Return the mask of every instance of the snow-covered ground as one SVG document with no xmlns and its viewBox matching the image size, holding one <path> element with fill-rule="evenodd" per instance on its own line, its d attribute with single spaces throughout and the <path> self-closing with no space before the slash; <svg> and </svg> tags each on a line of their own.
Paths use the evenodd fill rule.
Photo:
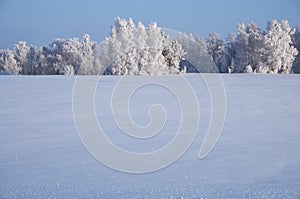
<svg viewBox="0 0 300 199">
<path fill-rule="evenodd" d="M 176 162 L 161 170 L 144 174 L 130 174 L 117 171 L 105 166 L 96 160 L 85 148 L 81 142 L 75 127 L 72 110 L 72 94 L 75 77 L 59 76 L 0 76 L 0 198 L 166 198 L 274 198 L 300 198 L 300 76 L 296 75 L 229 75 L 222 75 L 227 97 L 227 109 L 225 125 L 218 143 L 205 159 L 198 159 L 199 150 L 210 122 L 211 108 L 209 93 L 205 84 L 198 74 L 186 76 L 197 96 L 201 118 L 197 136 L 189 150 Z M 178 103 L 172 94 L 160 87 L 149 86 L 136 92 L 130 103 L 132 118 L 137 124 L 146 125 L 149 121 L 147 110 L 153 102 L 162 104 L 168 112 L 168 119 L 161 134 L 149 140 L 137 140 L 123 135 L 114 122 L 110 108 L 110 98 L 115 84 L 119 77 L 113 76 L 106 76 L 101 78 L 96 94 L 96 110 L 99 123 L 110 139 L 116 144 L 124 149 L 139 152 L 151 151 L 162 147 L 174 136 L 180 116 Z M 166 75 L 166 81 L 174 81 L 174 77 Z M 133 81 L 138 81 L 139 77 L 132 77 Z"/>
</svg>

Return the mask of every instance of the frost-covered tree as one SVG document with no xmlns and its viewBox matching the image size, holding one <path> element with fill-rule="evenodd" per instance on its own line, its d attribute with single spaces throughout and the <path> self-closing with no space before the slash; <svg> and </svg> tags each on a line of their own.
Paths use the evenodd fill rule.
<svg viewBox="0 0 300 199">
<path fill-rule="evenodd" d="M 37 74 L 44 75 L 52 75 L 54 74 L 54 70 L 51 64 L 52 63 L 50 58 L 51 53 L 51 49 L 47 47 L 43 47 L 43 48 L 39 50 L 38 57 L 39 62 L 38 66 L 38 70 L 36 72 Z"/>
<path fill-rule="evenodd" d="M 84 34 L 81 42 L 81 46 L 80 51 L 79 49 L 82 59 L 82 63 L 78 70 L 77 74 L 84 75 L 95 75 L 100 73 L 102 69 L 102 68 L 97 58 L 97 44 L 96 42 L 91 40 L 89 35 L 88 34 Z"/>
<path fill-rule="evenodd" d="M 134 75 L 138 74 L 137 57 L 136 45 L 135 38 L 135 34 L 136 28 L 134 23 L 131 17 L 128 21 L 124 19 L 122 19 L 118 17 L 115 21 L 115 25 L 117 33 L 116 37 L 118 40 L 120 45 L 120 50 L 118 55 L 119 57 L 117 60 L 117 66 L 115 71 L 119 74 L 126 75 L 126 74 L 130 75 Z"/>
<path fill-rule="evenodd" d="M 99 50 L 99 56 L 98 56 L 100 63 L 103 67 L 103 69 L 102 74 L 107 75 L 112 75 L 112 66 L 113 54 L 114 44 L 113 46 L 112 40 L 113 34 L 111 37 L 107 38 L 104 39 L 100 45 Z"/>
<path fill-rule="evenodd" d="M 138 22 L 137 29 L 135 32 L 135 37 L 137 52 L 138 57 L 137 58 L 138 70 L 140 71 L 142 66 L 146 64 L 146 58 L 148 50 L 147 42 L 148 38 L 148 36 L 146 28 L 141 22 Z"/>
<path fill-rule="evenodd" d="M 262 30 L 252 21 L 246 28 L 244 24 L 238 24 L 238 31 L 235 44 L 234 45 L 234 72 L 244 72 L 248 73 L 257 72 L 264 72 L 263 55 L 264 47 L 265 49 L 264 42 L 264 36 Z"/>
<path fill-rule="evenodd" d="M 236 40 L 234 44 L 234 52 L 232 68 L 232 72 L 241 73 L 246 72 L 246 68 L 249 64 L 249 59 L 251 55 L 250 55 L 248 51 L 249 39 L 249 35 L 246 31 L 245 26 L 242 22 L 242 24 L 238 24 L 237 29 L 237 33 Z"/>
<path fill-rule="evenodd" d="M 233 61 L 234 51 L 235 39 L 235 35 L 233 34 L 231 34 L 226 37 L 226 42 L 224 51 L 223 62 L 224 66 L 223 67 L 225 73 L 231 73 L 233 68 Z"/>
<path fill-rule="evenodd" d="M 292 37 L 292 43 L 293 45 L 298 51 L 297 57 L 295 59 L 293 65 L 293 72 L 296 73 L 300 73 L 300 28 L 299 26 L 297 27 L 296 28 L 295 34 Z"/>
<path fill-rule="evenodd" d="M 13 52 L 9 50 L 0 50 L 0 72 L 3 73 L 7 73 L 17 75 L 21 72 L 22 68 L 20 66 L 17 62 L 16 60 Z"/>
<path fill-rule="evenodd" d="M 76 75 L 79 71 L 83 63 L 83 58 L 81 50 L 82 46 L 82 44 L 78 38 L 71 38 L 64 42 L 64 39 L 61 46 L 57 45 L 57 48 L 54 46 L 53 50 L 54 54 L 57 58 L 57 64 L 54 68 L 62 74 L 66 71 L 65 67 L 68 65 L 73 67 Z M 61 55 L 61 60 L 59 55 Z"/>
<path fill-rule="evenodd" d="M 295 33 L 294 32 L 289 25 L 288 20 L 283 20 L 280 23 L 275 20 L 268 22 L 267 31 L 264 38 L 265 42 L 265 47 L 264 56 L 265 60 L 264 64 L 268 67 L 268 72 L 273 73 L 290 73 L 292 68 L 293 63 L 296 55 L 297 55 L 297 51 L 292 44 L 292 40 L 291 36 Z"/>
<path fill-rule="evenodd" d="M 42 51 L 45 58 L 45 65 L 43 65 L 43 69 L 45 74 L 49 74 L 53 75 L 64 74 L 64 68 L 67 64 L 65 60 L 68 59 L 69 61 L 70 57 L 70 56 L 65 53 L 64 50 L 64 46 L 66 42 L 64 39 L 57 38 L 59 39 L 55 39 L 50 45 L 50 48 L 48 48 L 44 47 L 43 51 Z"/>
<path fill-rule="evenodd" d="M 267 30 L 263 31 L 252 22 L 246 26 L 243 23 L 238 25 L 236 35 L 227 36 L 225 44 L 220 38 L 219 33 L 210 34 L 205 43 L 205 41 L 199 37 L 193 37 L 192 35 L 180 34 L 176 39 L 171 41 L 168 35 L 159 28 L 155 22 L 146 27 L 140 22 L 136 26 L 132 19 L 127 20 L 117 17 L 111 30 L 111 35 L 107 38 L 98 46 L 96 42 L 91 40 L 90 35 L 84 34 L 81 40 L 77 38 L 63 39 L 55 39 L 48 47 L 38 48 L 31 45 L 27 45 L 25 40 L 15 44 L 13 50 L 1 50 L 0 71 L 13 74 L 36 75 L 95 75 L 102 74 L 125 75 L 154 75 L 177 74 L 183 71 L 190 72 L 235 72 L 239 73 L 243 72 L 252 73 L 300 73 L 300 56 L 298 52 L 300 49 L 300 34 L 299 28 L 295 30 L 291 28 L 286 20 L 279 22 L 275 20 L 268 22 Z"/>
<path fill-rule="evenodd" d="M 169 68 L 166 62 L 165 58 L 162 53 L 165 47 L 166 42 L 164 41 L 166 40 L 165 35 L 157 25 L 156 23 L 151 23 L 147 29 L 146 30 L 147 34 L 146 47 L 146 51 L 142 60 L 142 64 L 140 68 L 140 74 L 143 75 L 165 75 L 170 73 Z"/>
<path fill-rule="evenodd" d="M 85 34 L 81 41 L 77 38 L 71 38 L 67 40 L 61 39 L 55 39 L 55 41 L 51 43 L 49 47 L 45 47 L 40 51 L 39 60 L 39 68 L 41 68 L 43 74 L 62 74 L 71 75 L 75 74 L 84 75 L 92 75 L 97 74 L 101 69 L 100 63 L 97 63 L 96 52 L 97 45 L 96 42 L 90 40 L 90 35 Z"/>
<path fill-rule="evenodd" d="M 169 68 L 169 73 L 172 74 L 179 74 L 180 72 L 180 63 L 186 53 L 185 52 L 183 49 L 181 44 L 176 40 L 175 40 L 170 44 L 168 43 L 164 48 L 162 53 L 165 58 L 165 62 L 166 61 Z"/>
<path fill-rule="evenodd" d="M 218 68 L 220 72 L 226 72 L 227 70 L 226 64 L 224 62 L 225 51 L 225 47 L 223 42 L 220 38 L 220 34 L 216 33 L 210 33 L 208 38 L 206 39 L 207 47 L 207 52 L 211 55 L 214 62 Z"/>
<path fill-rule="evenodd" d="M 24 68 L 26 69 L 24 70 L 26 70 L 28 59 L 28 55 L 30 51 L 30 47 L 28 46 L 27 45 L 25 41 L 22 41 L 18 42 L 18 43 L 14 45 L 14 52 L 15 58 L 19 67 Z"/>
<path fill-rule="evenodd" d="M 104 41 L 101 46 L 101 63 L 107 66 L 106 74 L 121 75 L 133 75 L 138 73 L 138 65 L 135 38 L 135 29 L 136 31 L 135 25 L 131 19 L 127 20 L 117 17 L 111 31 L 111 36 Z"/>
<path fill-rule="evenodd" d="M 146 28 L 140 21 L 136 27 L 132 19 L 127 20 L 119 18 L 115 18 L 115 23 L 111 31 L 111 36 L 105 39 L 100 48 L 100 61 L 106 68 L 104 74 L 121 75 L 155 75 L 174 74 L 179 72 L 179 61 L 181 50 L 179 43 L 172 43 L 167 35 L 163 33 L 156 23 L 152 23 Z M 170 58 L 171 55 L 175 57 Z M 168 58 L 164 57 L 168 55 Z"/>
<path fill-rule="evenodd" d="M 182 62 L 181 65 L 182 68 L 185 68 L 186 72 L 190 73 L 191 72 L 218 72 L 218 70 L 213 61 L 211 57 L 208 53 L 206 46 L 205 41 L 199 37 L 194 37 L 191 35 L 187 35 L 182 33 L 178 35 L 177 41 L 181 44 L 183 49 L 186 53 Z"/>
<path fill-rule="evenodd" d="M 237 29 L 238 29 L 237 35 L 233 47 L 233 61 L 232 59 L 233 72 L 237 72 L 239 73 L 244 72 L 249 73 L 256 72 L 261 73 L 265 73 L 269 71 L 269 67 L 265 62 L 265 58 L 266 46 L 264 33 L 255 23 L 251 22 L 246 28 L 244 24 L 239 24 Z"/>
<path fill-rule="evenodd" d="M 267 30 L 264 32 L 252 22 L 251 22 L 246 28 L 244 24 L 238 24 L 238 30 L 237 35 L 233 47 L 233 53 L 232 60 L 233 72 L 247 72 L 270 73 L 290 73 L 291 71 L 293 62 L 297 53 L 296 49 L 292 46 L 292 42 L 291 37 L 294 32 L 290 27 L 286 20 L 279 22 L 274 20 L 269 22 L 268 23 Z"/>
<path fill-rule="evenodd" d="M 248 59 L 248 64 L 246 67 L 246 71 L 244 71 L 248 73 L 257 72 L 264 72 L 263 54 L 264 46 L 264 39 L 262 30 L 253 22 L 249 23 L 246 31 L 248 35 L 248 40 L 247 53 L 249 54 Z"/>
<path fill-rule="evenodd" d="M 25 63 L 23 64 L 22 73 L 22 74 L 27 75 L 38 75 L 40 74 L 39 67 L 39 54 L 40 52 L 35 46 L 31 45 L 30 44 L 29 51 L 27 54 L 27 59 Z"/>
<path fill-rule="evenodd" d="M 294 30 L 290 28 L 289 23 L 285 20 L 278 22 L 274 20 L 268 23 L 267 31 L 263 31 L 252 22 L 246 26 L 243 24 L 238 24 L 236 37 L 231 36 L 231 38 L 226 41 L 224 52 L 224 56 L 220 56 L 222 50 L 224 50 L 218 46 L 222 46 L 220 41 L 216 35 L 210 35 L 207 41 L 207 50 L 212 56 L 219 70 L 229 68 L 228 72 L 247 73 L 257 72 L 260 73 L 291 73 L 293 62 L 294 62 L 294 70 L 296 70 L 297 62 L 294 61 L 297 54 L 296 45 L 295 45 L 297 38 L 296 34 L 294 36 Z M 220 69 L 220 60 L 225 65 Z"/>
</svg>

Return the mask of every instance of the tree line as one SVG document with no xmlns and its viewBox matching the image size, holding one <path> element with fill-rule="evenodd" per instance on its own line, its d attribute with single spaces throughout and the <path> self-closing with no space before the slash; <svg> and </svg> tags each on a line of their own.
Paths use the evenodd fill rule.
<svg viewBox="0 0 300 199">
<path fill-rule="evenodd" d="M 167 31 L 152 23 L 146 26 L 139 22 L 135 24 L 132 19 L 127 20 L 116 17 L 112 27 L 110 36 L 99 44 L 91 39 L 88 34 L 84 34 L 82 38 L 56 39 L 48 47 L 38 47 L 28 44 L 24 41 L 15 44 L 13 50 L 0 50 L 0 74 L 31 75 L 144 75 L 163 75 L 196 72 L 245 73 L 300 73 L 300 28 L 291 28 L 287 20 L 278 21 L 274 20 L 267 23 L 265 31 L 252 22 L 248 25 L 238 24 L 236 33 L 229 35 L 224 42 L 218 33 L 210 33 L 207 39 L 182 33 L 177 33 L 175 37 L 171 39 Z"/>
</svg>

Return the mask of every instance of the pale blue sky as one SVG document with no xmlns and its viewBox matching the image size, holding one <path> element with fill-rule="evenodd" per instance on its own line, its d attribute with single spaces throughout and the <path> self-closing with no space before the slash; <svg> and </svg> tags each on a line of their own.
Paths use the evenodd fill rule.
<svg viewBox="0 0 300 199">
<path fill-rule="evenodd" d="M 46 46 L 56 38 L 82 37 L 83 33 L 89 33 L 94 41 L 101 42 L 105 37 L 109 36 L 110 28 L 113 23 L 114 17 L 119 16 L 123 18 L 132 18 L 136 21 L 140 21 L 147 24 L 152 21 L 156 21 L 160 27 L 168 28 L 187 33 L 191 33 L 206 38 L 209 32 L 219 32 L 223 38 L 229 34 L 236 31 L 236 25 L 241 22 L 249 23 L 251 20 L 261 27 L 265 29 L 267 21 L 274 19 L 282 20 L 287 19 L 292 27 L 300 25 L 300 0 L 251 0 L 247 1 L 241 0 L 185 0 L 179 1 L 175 0 L 171 1 L 167 0 L 111 0 L 107 1 L 97 0 L 85 0 L 83 1 L 75 0 L 0 0 L 0 49 L 13 48 L 13 44 L 21 40 L 27 41 L 27 43 L 39 46 Z"/>
</svg>

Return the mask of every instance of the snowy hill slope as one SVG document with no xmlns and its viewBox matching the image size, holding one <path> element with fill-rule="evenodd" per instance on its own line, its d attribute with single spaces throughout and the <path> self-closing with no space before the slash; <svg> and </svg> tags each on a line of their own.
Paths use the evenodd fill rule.
<svg viewBox="0 0 300 199">
<path fill-rule="evenodd" d="M 300 198 L 300 106 L 300 75 L 222 75 L 227 97 L 226 121 L 219 141 L 209 155 L 203 159 L 198 159 L 198 153 L 209 124 L 211 113 L 211 107 L 209 93 L 203 80 L 197 74 L 185 76 L 193 88 L 198 99 L 201 118 L 197 135 L 191 147 L 181 158 L 171 165 L 161 170 L 145 174 L 131 174 L 119 172 L 103 165 L 91 156 L 81 142 L 74 125 L 72 109 L 72 94 L 75 77 L 59 76 L 0 76 L 0 198 L 161 198 L 165 197 L 208 198 Z M 149 140 L 137 140 L 123 135 L 114 122 L 110 108 L 110 98 L 115 84 L 119 77 L 113 76 L 106 76 L 101 78 L 95 97 L 96 101 L 95 106 L 99 122 L 109 138 L 120 147 L 137 152 L 148 152 L 162 147 L 173 138 L 180 118 L 178 104 L 172 95 L 165 90 L 154 86 L 146 87 L 135 94 L 130 103 L 132 118 L 137 124 L 146 125 L 149 121 L 147 110 L 154 101 L 163 105 L 168 113 L 168 119 L 161 134 Z M 167 76 L 165 81 L 174 81 L 173 76 Z M 131 77 L 137 81 L 141 77 Z"/>
</svg>

